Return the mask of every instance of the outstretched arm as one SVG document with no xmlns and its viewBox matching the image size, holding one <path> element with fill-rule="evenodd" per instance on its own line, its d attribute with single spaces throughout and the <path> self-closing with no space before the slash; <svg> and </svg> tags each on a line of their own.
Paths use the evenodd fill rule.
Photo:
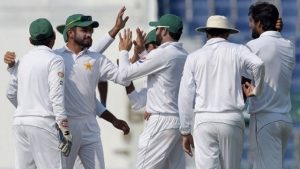
<svg viewBox="0 0 300 169">
<path fill-rule="evenodd" d="M 113 38 L 115 38 L 115 37 L 119 32 L 119 31 L 125 27 L 127 20 L 128 22 L 129 17 L 127 15 L 124 19 L 123 17 L 126 10 L 125 6 L 123 6 L 118 13 L 114 27 L 109 31 L 109 35 Z"/>
</svg>

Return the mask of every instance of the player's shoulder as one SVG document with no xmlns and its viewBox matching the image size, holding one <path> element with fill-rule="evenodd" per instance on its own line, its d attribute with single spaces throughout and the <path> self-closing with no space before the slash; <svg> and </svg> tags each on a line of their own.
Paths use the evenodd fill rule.
<svg viewBox="0 0 300 169">
<path fill-rule="evenodd" d="M 234 48 L 232 49 L 237 48 L 243 48 L 246 46 L 243 44 L 234 42 L 226 41 L 223 45 L 223 47 L 228 48 Z"/>
<path fill-rule="evenodd" d="M 57 50 L 50 50 L 48 53 L 49 58 L 52 60 L 62 60 L 64 59 L 60 56 L 62 55 L 60 55 L 55 51 Z"/>
<path fill-rule="evenodd" d="M 59 55 L 53 52 L 52 54 L 53 60 L 59 60 L 63 61 L 63 60 L 62 56 Z"/>
<path fill-rule="evenodd" d="M 258 38 L 256 39 L 251 40 L 246 43 L 247 46 L 252 46 L 260 43 L 261 41 L 262 40 Z"/>
<path fill-rule="evenodd" d="M 66 50 L 63 46 L 62 48 L 54 49 L 53 52 L 58 55 L 59 55 L 65 51 Z"/>
<path fill-rule="evenodd" d="M 103 59 L 105 56 L 102 54 L 101 53 L 92 51 L 87 49 L 85 55 L 92 58 L 97 59 Z"/>
<path fill-rule="evenodd" d="M 194 51 L 188 54 L 188 58 L 194 58 L 200 55 L 206 55 L 207 53 L 207 49 L 204 47 L 200 47 L 202 48 L 197 49 Z"/>
</svg>

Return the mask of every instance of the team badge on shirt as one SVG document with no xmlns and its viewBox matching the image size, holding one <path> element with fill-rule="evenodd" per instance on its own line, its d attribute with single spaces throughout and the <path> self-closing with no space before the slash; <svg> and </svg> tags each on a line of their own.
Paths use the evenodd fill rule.
<svg viewBox="0 0 300 169">
<path fill-rule="evenodd" d="M 87 63 L 84 63 L 84 66 L 86 70 L 92 70 L 93 66 L 94 65 L 89 62 L 85 62 Z"/>
<path fill-rule="evenodd" d="M 150 59 L 148 58 L 142 57 L 144 58 L 139 59 L 138 62 L 138 63 L 142 63 L 148 60 L 151 60 L 151 57 Z"/>
<path fill-rule="evenodd" d="M 61 78 L 59 83 L 61 84 L 59 85 L 63 85 L 63 81 L 64 73 L 62 72 L 58 72 L 58 76 Z"/>
<path fill-rule="evenodd" d="M 64 76 L 64 73 L 62 72 L 58 72 L 58 76 L 61 78 L 65 77 Z"/>
</svg>

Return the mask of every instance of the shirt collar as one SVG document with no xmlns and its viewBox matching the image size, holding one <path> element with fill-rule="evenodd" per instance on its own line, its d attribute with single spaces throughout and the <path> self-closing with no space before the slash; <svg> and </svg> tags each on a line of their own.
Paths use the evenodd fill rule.
<svg viewBox="0 0 300 169">
<path fill-rule="evenodd" d="M 38 45 L 37 47 L 36 45 L 36 50 L 44 50 L 51 51 L 52 53 L 53 50 L 47 46 L 42 45 Z"/>
<path fill-rule="evenodd" d="M 166 42 L 162 44 L 158 47 L 160 48 L 164 48 L 170 45 L 176 46 L 177 47 L 181 47 L 182 49 L 183 44 L 180 42 Z"/>
<path fill-rule="evenodd" d="M 216 38 L 212 38 L 208 40 L 207 41 L 205 45 L 203 46 L 206 46 L 221 42 L 223 42 L 228 41 L 226 39 L 222 38 L 218 38 L 220 37 Z"/>
<path fill-rule="evenodd" d="M 280 38 L 282 37 L 281 33 L 277 31 L 267 31 L 263 32 L 260 36 L 260 37 L 265 36 L 271 36 L 275 37 Z"/>
<path fill-rule="evenodd" d="M 75 54 L 72 50 L 68 48 L 67 44 L 65 44 L 63 48 L 64 50 L 64 52 L 68 52 L 74 54 L 75 56 Z M 86 48 L 80 52 L 76 55 L 77 57 L 81 56 L 87 52 L 88 50 L 88 48 Z"/>
</svg>

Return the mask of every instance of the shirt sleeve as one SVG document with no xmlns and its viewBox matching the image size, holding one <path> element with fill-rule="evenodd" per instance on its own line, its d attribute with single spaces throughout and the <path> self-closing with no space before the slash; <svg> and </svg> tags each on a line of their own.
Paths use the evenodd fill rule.
<svg viewBox="0 0 300 169">
<path fill-rule="evenodd" d="M 14 106 L 16 108 L 18 104 L 17 99 L 18 82 L 17 74 L 18 72 L 18 67 L 17 63 L 14 67 L 10 68 L 9 67 L 10 71 L 11 72 L 9 72 L 11 76 L 10 81 L 9 81 L 6 93 L 6 95 L 8 99 Z"/>
<path fill-rule="evenodd" d="M 16 59 L 15 64 L 13 67 L 7 68 L 7 71 L 11 74 L 15 73 L 14 72 L 14 70 L 17 66 L 18 68 L 19 60 L 17 60 Z"/>
<path fill-rule="evenodd" d="M 120 68 L 115 65 L 107 58 L 103 55 L 100 58 L 99 64 L 99 68 L 100 76 L 99 81 L 105 81 L 109 80 L 114 82 L 115 83 L 125 86 L 127 86 L 129 85 L 131 81 L 127 80 L 129 81 L 123 80 L 125 79 L 121 76 L 121 72 Z"/>
<path fill-rule="evenodd" d="M 157 49 L 156 49 L 148 53 L 145 57 L 145 59 L 141 60 L 138 61 L 132 64 L 130 64 L 128 51 L 124 50 L 120 52 L 119 66 L 122 71 L 121 70 L 121 75 L 124 80 L 128 81 L 140 78 L 149 75 L 167 68 L 168 65 L 162 56 L 161 50 Z"/>
<path fill-rule="evenodd" d="M 101 54 L 111 45 L 114 40 L 114 38 L 112 38 L 109 34 L 108 32 L 106 35 L 99 40 L 93 43 L 91 47 L 90 46 L 89 50 L 94 52 L 101 53 Z"/>
<path fill-rule="evenodd" d="M 49 96 L 53 109 L 54 114 L 56 119 L 57 124 L 58 123 L 64 119 L 68 118 L 67 117 L 64 104 L 64 62 L 62 58 L 58 58 L 58 57 L 54 59 L 53 59 L 51 63 L 50 64 L 48 77 L 49 91 Z"/>
<path fill-rule="evenodd" d="M 139 91 L 135 90 L 128 94 L 129 101 L 131 105 L 132 110 L 134 111 L 138 111 L 144 107 L 146 106 L 147 96 L 147 88 L 141 88 Z"/>
<path fill-rule="evenodd" d="M 253 94 L 257 96 L 260 94 L 263 87 L 265 71 L 265 69 L 263 61 L 256 55 L 250 51 L 250 49 L 242 45 L 241 47 L 242 49 L 240 54 L 240 58 L 241 62 L 244 67 L 243 69 L 247 70 L 244 72 L 248 72 L 250 71 L 253 77 L 255 87 L 253 91 Z"/>
<path fill-rule="evenodd" d="M 95 96 L 96 104 L 96 115 L 100 117 L 102 114 L 106 109 L 106 108 Z"/>
<path fill-rule="evenodd" d="M 196 88 L 195 82 L 193 74 L 191 67 L 193 62 L 192 62 L 190 57 L 188 57 L 185 64 L 183 72 L 183 77 L 182 75 L 179 91 L 178 101 L 178 105 L 180 120 L 180 130 L 181 134 L 190 134 L 191 132 L 194 113 L 193 111 L 194 103 Z"/>
</svg>

